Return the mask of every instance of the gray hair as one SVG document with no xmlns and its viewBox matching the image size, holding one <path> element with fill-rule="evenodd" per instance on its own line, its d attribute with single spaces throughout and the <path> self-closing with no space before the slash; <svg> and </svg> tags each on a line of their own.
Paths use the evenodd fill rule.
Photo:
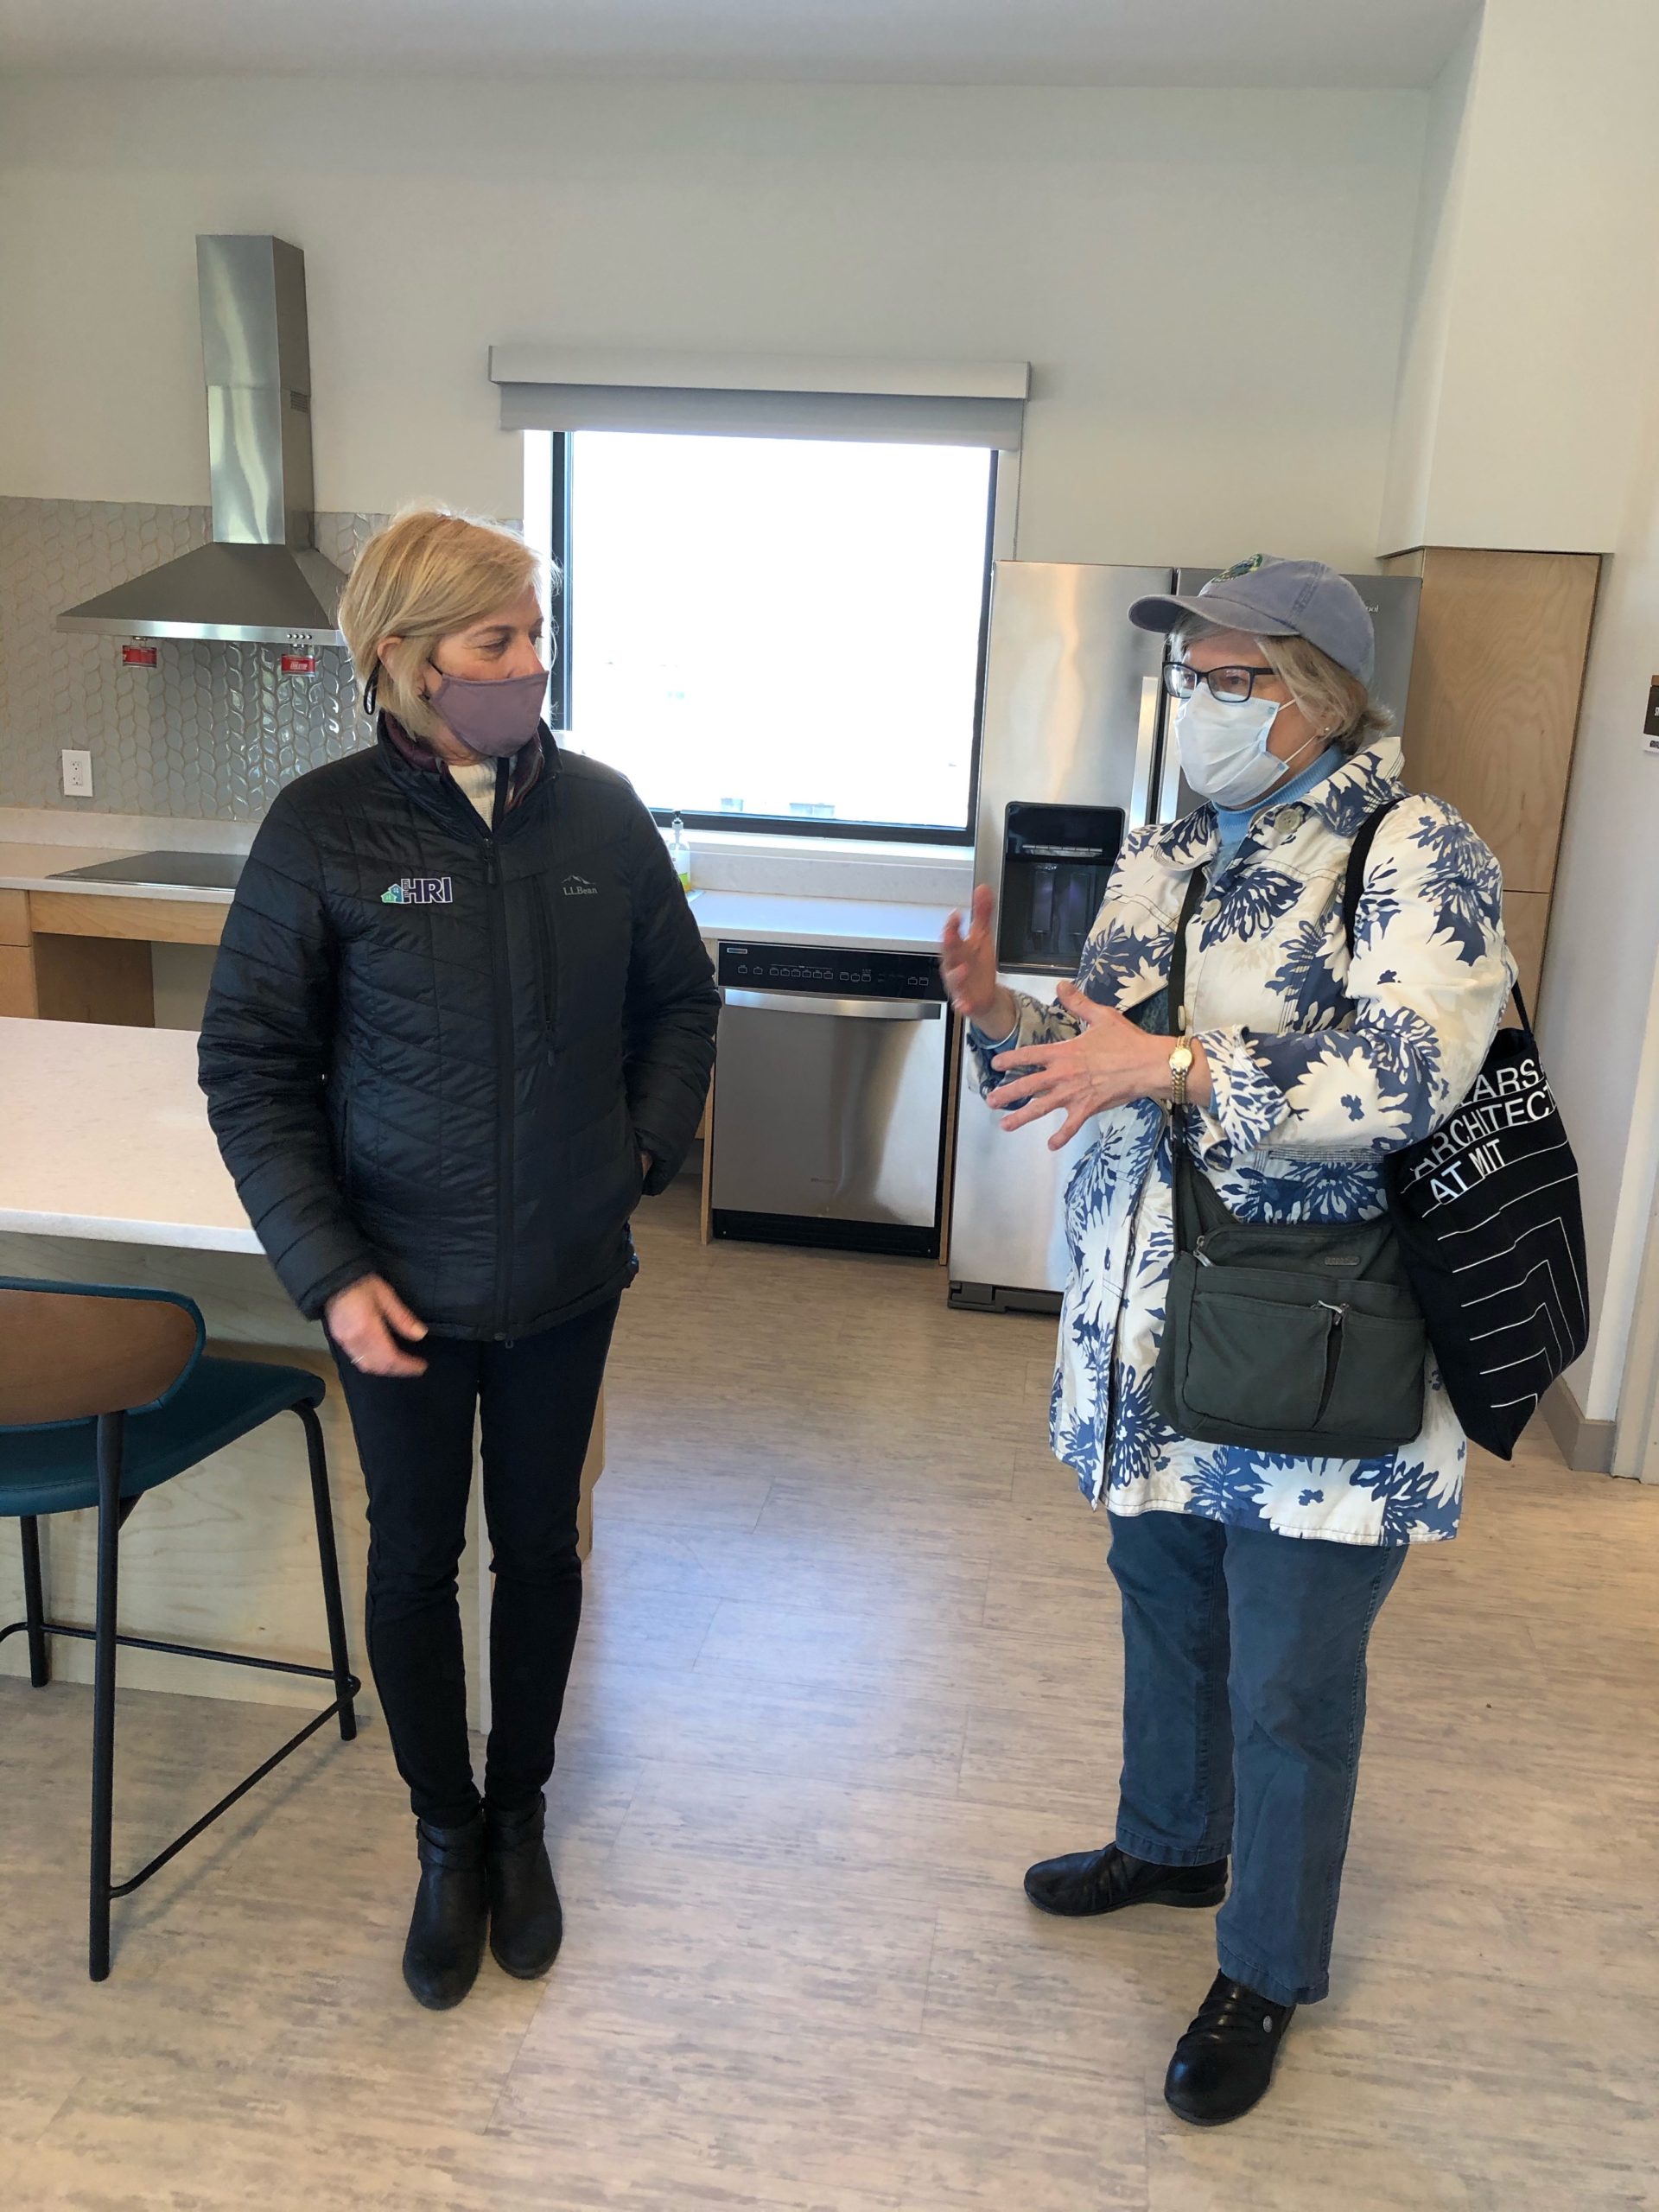
<svg viewBox="0 0 1659 2212">
<path fill-rule="evenodd" d="M 1374 702 L 1365 684 L 1321 650 L 1300 636 L 1257 637 L 1254 641 L 1266 663 L 1285 684 L 1294 700 L 1316 731 L 1325 734 L 1351 757 L 1392 727 L 1393 715 L 1384 704 Z M 1224 632 L 1225 626 L 1191 614 L 1172 633 L 1172 642 L 1178 650 Z"/>
</svg>

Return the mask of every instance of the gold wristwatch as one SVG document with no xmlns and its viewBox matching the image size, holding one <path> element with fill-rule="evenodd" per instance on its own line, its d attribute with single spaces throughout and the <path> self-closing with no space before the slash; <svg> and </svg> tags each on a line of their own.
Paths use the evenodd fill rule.
<svg viewBox="0 0 1659 2212">
<path fill-rule="evenodd" d="M 1184 1035 L 1178 1041 L 1168 1059 L 1170 1076 L 1170 1103 L 1172 1109 L 1184 1109 L 1187 1103 L 1187 1079 L 1195 1058 L 1189 1038 Z"/>
</svg>

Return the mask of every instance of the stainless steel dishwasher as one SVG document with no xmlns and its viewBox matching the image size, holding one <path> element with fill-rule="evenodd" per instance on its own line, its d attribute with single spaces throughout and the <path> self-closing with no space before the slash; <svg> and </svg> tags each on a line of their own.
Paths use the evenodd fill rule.
<svg viewBox="0 0 1659 2212">
<path fill-rule="evenodd" d="M 950 1034 L 937 963 L 931 956 L 830 946 L 719 944 L 716 976 L 722 989 L 712 1127 L 711 1224 L 714 1236 L 817 1245 L 937 1257 L 940 1248 L 943 1147 Z"/>
</svg>

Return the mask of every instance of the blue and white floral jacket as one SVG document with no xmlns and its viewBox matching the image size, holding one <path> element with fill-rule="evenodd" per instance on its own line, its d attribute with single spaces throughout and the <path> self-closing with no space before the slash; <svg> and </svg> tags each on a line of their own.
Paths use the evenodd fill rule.
<svg viewBox="0 0 1659 2212">
<path fill-rule="evenodd" d="M 1390 735 L 1346 760 L 1300 802 L 1262 810 L 1236 857 L 1208 888 L 1189 928 L 1186 974 L 1190 1024 L 1207 1048 L 1214 1103 L 1193 1115 L 1193 1137 L 1219 1195 L 1244 1220 L 1323 1221 L 1372 1218 L 1384 1209 L 1382 1156 L 1431 1133 L 1454 1110 L 1478 1071 L 1505 1007 L 1514 970 L 1503 937 L 1500 869 L 1491 852 L 1450 804 L 1420 796 L 1390 814 L 1376 836 L 1350 963 L 1339 910 L 1351 839 L 1369 813 L 1402 793 L 1400 743 Z M 1299 1457 L 1188 1440 L 1159 1421 L 1151 1394 L 1173 1249 L 1171 1167 L 1166 1111 L 1145 1099 L 1103 1114 L 1065 1195 L 1071 1272 L 1062 1313 L 1050 1440 L 1089 1497 L 1120 1515 L 1170 1510 L 1287 1535 L 1374 1545 L 1448 1539 L 1456 1535 L 1467 1445 L 1431 1357 L 1422 1433 L 1395 1453 L 1359 1461 Z M 1078 984 L 1091 997 L 1168 1032 L 1166 980 L 1173 933 L 1190 873 L 1219 849 L 1215 814 L 1207 804 L 1178 822 L 1135 831 L 1127 839 L 1079 966 Z M 1060 1008 L 1020 994 L 1019 1044 L 1051 1043 L 1077 1032 Z M 995 1085 L 991 1046 L 969 1032 L 983 1091 Z M 1043 1141 L 1040 1124 L 1009 1141 Z"/>
</svg>

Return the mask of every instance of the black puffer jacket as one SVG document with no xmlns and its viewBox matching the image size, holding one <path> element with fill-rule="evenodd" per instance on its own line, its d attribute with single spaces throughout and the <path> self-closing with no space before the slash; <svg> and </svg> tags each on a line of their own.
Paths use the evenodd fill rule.
<svg viewBox="0 0 1659 2212">
<path fill-rule="evenodd" d="M 682 1162 L 700 1117 L 712 1065 L 718 1002 L 710 963 L 655 824 L 624 778 L 593 760 L 557 753 L 546 734 L 498 792 L 495 835 L 433 756 L 383 723 L 376 747 L 302 777 L 278 796 L 254 843 L 226 925 L 200 1039 L 200 1073 L 214 1133 L 253 1224 L 284 1286 L 309 1318 L 349 1282 L 378 1271 L 436 1332 L 482 1341 L 534 1333 L 616 1294 L 636 1269 L 627 1220 L 641 1193 L 640 1151 L 653 1160 L 646 1189 L 662 1190 Z"/>
</svg>

